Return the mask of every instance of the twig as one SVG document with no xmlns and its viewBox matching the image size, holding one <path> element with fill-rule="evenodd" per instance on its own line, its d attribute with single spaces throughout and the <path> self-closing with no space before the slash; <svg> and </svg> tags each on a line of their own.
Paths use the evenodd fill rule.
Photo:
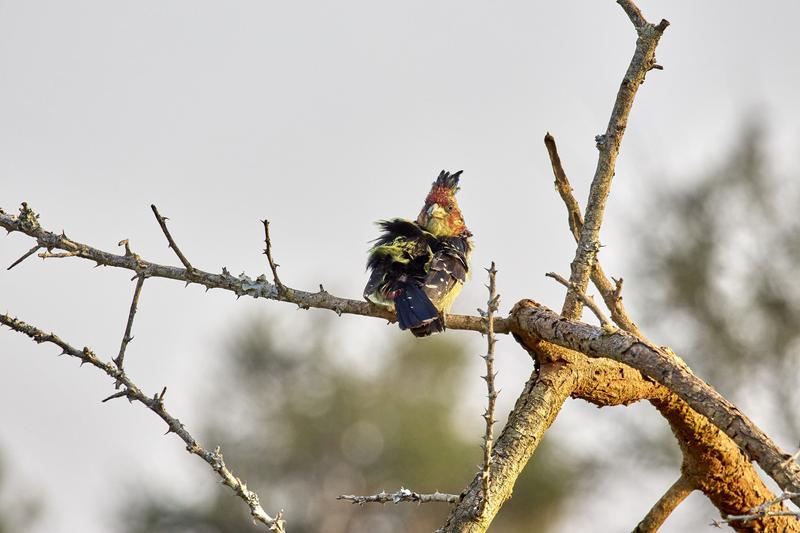
<svg viewBox="0 0 800 533">
<path fill-rule="evenodd" d="M 283 285 L 279 278 L 277 270 L 278 264 L 276 264 L 272 256 L 272 247 L 269 229 L 270 220 L 264 219 L 262 222 L 264 226 L 265 236 L 265 245 L 264 254 L 266 255 L 273 277 L 273 281 L 277 289 L 280 296 L 286 295 L 288 290 L 287 287 Z M 322 288 L 319 292 L 323 292 Z"/>
<path fill-rule="evenodd" d="M 483 445 L 482 488 L 483 494 L 478 509 L 479 516 L 483 515 L 485 511 L 491 482 L 492 454 L 494 438 L 493 427 L 496 421 L 494 417 L 496 400 L 498 393 L 495 388 L 494 355 L 496 339 L 494 329 L 495 314 L 499 307 L 499 296 L 496 291 L 496 277 L 497 271 L 493 261 L 487 270 L 489 277 L 489 298 L 487 302 L 486 324 L 487 348 L 487 354 L 483 357 L 486 364 L 486 373 L 483 377 L 487 384 L 487 391 L 488 404 L 483 416 L 486 426 Z"/>
<path fill-rule="evenodd" d="M 460 496 L 451 494 L 441 493 L 437 491 L 431 494 L 424 494 L 412 491 L 403 487 L 395 493 L 389 493 L 382 491 L 377 494 L 367 496 L 347 495 L 343 495 L 337 496 L 337 500 L 351 501 L 354 504 L 363 505 L 366 503 L 393 503 L 412 502 L 420 504 L 425 503 L 439 502 L 444 503 L 456 503 L 460 500 Z"/>
<path fill-rule="evenodd" d="M 752 509 L 749 514 L 737 515 L 728 515 L 720 520 L 714 520 L 711 525 L 719 527 L 723 524 L 739 521 L 748 521 L 767 517 L 790 516 L 794 516 L 800 518 L 800 511 L 785 510 L 781 504 L 784 501 L 800 497 L 800 492 L 785 492 L 775 498 L 757 506 Z M 776 505 L 780 505 L 779 510 L 769 510 Z"/>
<path fill-rule="evenodd" d="M 168 433 L 174 432 L 185 442 L 187 451 L 204 459 L 219 476 L 224 484 L 231 488 L 235 494 L 247 503 L 252 517 L 277 533 L 285 533 L 282 511 L 274 518 L 267 514 L 261 506 L 257 494 L 249 490 L 246 485 L 228 469 L 218 448 L 214 452 L 210 452 L 201 447 L 181 422 L 165 409 L 163 399 L 166 388 L 159 394 L 149 397 L 114 363 L 101 361 L 88 347 L 78 350 L 52 333 L 46 333 L 35 327 L 9 315 L 0 315 L 0 323 L 16 331 L 26 335 L 38 343 L 50 343 L 59 347 L 63 353 L 79 359 L 82 365 L 87 363 L 102 371 L 110 377 L 124 386 L 126 390 L 118 392 L 107 398 L 104 401 L 119 397 L 126 396 L 131 400 L 136 400 L 158 415 L 168 426 Z"/>
<path fill-rule="evenodd" d="M 593 298 L 579 291 L 578 287 L 555 272 L 550 272 L 545 275 L 555 280 L 564 286 L 570 291 L 575 292 L 578 299 L 582 302 L 593 312 L 600 322 L 604 330 L 613 332 L 617 329 L 607 317 L 595 302 Z"/>
<path fill-rule="evenodd" d="M 77 255 L 77 252 L 43 252 L 37 255 L 37 256 L 43 259 L 54 258 L 62 258 L 73 257 Z"/>
<path fill-rule="evenodd" d="M 37 245 L 33 247 L 27 252 L 22 256 L 11 264 L 6 270 L 10 270 L 38 251 L 42 247 L 37 244 Z"/>
<path fill-rule="evenodd" d="M 133 338 L 131 335 L 132 326 L 137 309 L 139 297 L 145 280 L 145 275 L 140 273 L 137 277 L 137 281 L 129 311 L 128 321 L 127 322 L 125 332 L 121 341 L 120 349 L 116 358 L 112 359 L 119 369 L 122 370 L 124 361 L 125 352 L 128 344 Z"/>
<path fill-rule="evenodd" d="M 621 295 L 622 285 L 622 279 L 615 280 L 613 285 L 603 270 L 599 259 L 595 257 L 595 261 L 591 273 L 591 280 L 598 290 L 611 313 L 611 319 L 621 328 L 644 339 L 645 337 L 629 316 L 623 304 Z M 545 137 L 545 144 L 549 153 L 555 177 L 556 187 L 567 209 L 571 232 L 575 238 L 576 242 L 579 242 L 583 224 L 583 218 L 579 204 L 573 194 L 571 185 L 563 169 L 554 138 L 548 133 Z"/>
<path fill-rule="evenodd" d="M 166 223 L 167 218 L 160 215 L 159 211 L 155 205 L 151 203 L 151 208 L 160 226 L 168 241 L 170 247 L 176 254 L 181 262 L 185 267 L 190 274 L 194 273 L 194 269 L 187 259 L 180 250 L 175 242 L 168 229 Z"/>
<path fill-rule="evenodd" d="M 669 488 L 654 505 L 633 531 L 633 533 L 655 533 L 677 506 L 685 500 L 695 489 L 690 478 L 683 474 Z"/>
<path fill-rule="evenodd" d="M 606 204 L 615 170 L 616 160 L 635 95 L 655 61 L 655 50 L 668 22 L 664 20 L 657 26 L 648 23 L 631 0 L 618 0 L 636 28 L 638 35 L 635 52 L 619 89 L 606 131 L 597 137 L 597 146 L 599 150 L 598 162 L 590 189 L 582 231 L 571 266 L 570 282 L 576 285 L 579 290 L 567 293 L 562 310 L 562 315 L 568 318 L 575 319 L 581 316 L 582 307 L 578 294 L 585 292 L 600 245 L 599 235 Z"/>
<path fill-rule="evenodd" d="M 583 218 L 579 204 L 573 194 L 573 189 L 563 168 L 554 138 L 548 131 L 543 139 L 549 155 L 555 179 L 554 183 L 559 194 L 567 207 L 569 227 L 577 243 L 580 239 L 580 235 L 583 225 Z"/>
</svg>

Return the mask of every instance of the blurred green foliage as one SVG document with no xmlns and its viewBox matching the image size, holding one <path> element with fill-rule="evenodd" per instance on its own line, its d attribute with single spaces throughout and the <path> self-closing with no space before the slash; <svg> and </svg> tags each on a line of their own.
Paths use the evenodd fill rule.
<svg viewBox="0 0 800 533">
<path fill-rule="evenodd" d="M 22 533 L 29 530 L 36 522 L 40 516 L 43 509 L 42 503 L 27 485 L 10 484 L 1 456 L 0 459 L 0 533 Z"/>
<path fill-rule="evenodd" d="M 654 338 L 673 346 L 702 377 L 745 410 L 775 414 L 768 432 L 792 448 L 800 439 L 800 417 L 796 414 L 800 399 L 800 278 L 797 271 L 800 264 L 800 195 L 796 179 L 787 179 L 771 168 L 765 149 L 768 139 L 758 120 L 750 120 L 741 128 L 739 137 L 722 163 L 681 186 L 677 180 L 659 180 L 670 185 L 657 193 L 638 226 L 649 229 L 639 234 L 644 280 L 642 294 L 647 296 L 645 326 Z"/>
<path fill-rule="evenodd" d="M 358 359 L 336 347 L 329 323 L 316 322 L 306 332 L 257 320 L 241 325 L 219 358 L 226 363 L 215 375 L 214 394 L 208 410 L 207 430 L 199 436 L 204 444 L 220 443 L 229 466 L 258 492 L 267 511 L 285 510 L 291 533 L 318 532 L 388 532 L 432 531 L 442 524 L 450 508 L 446 504 L 356 505 L 334 499 L 339 494 L 368 494 L 405 487 L 422 492 L 460 492 L 472 478 L 481 459 L 481 433 L 469 435 L 455 414 L 466 393 L 461 385 L 467 372 L 477 372 L 478 354 L 470 354 L 448 334 L 421 339 L 391 333 L 392 342 L 369 356 L 382 362 L 367 372 L 360 371 Z M 165 495 L 150 493 L 148 499 L 125 505 L 121 522 L 128 533 L 210 533 L 260 531 L 251 522 L 244 504 L 221 486 L 203 504 L 191 505 Z M 499 531 L 548 531 L 558 518 L 560 507 L 584 467 L 558 455 L 550 438 L 542 446 L 515 489 L 514 498 L 501 513 L 494 527 Z"/>
</svg>

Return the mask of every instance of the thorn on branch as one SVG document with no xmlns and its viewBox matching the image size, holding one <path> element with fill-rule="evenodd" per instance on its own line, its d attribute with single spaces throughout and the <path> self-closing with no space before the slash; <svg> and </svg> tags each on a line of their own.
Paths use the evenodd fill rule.
<svg viewBox="0 0 800 533">
<path fill-rule="evenodd" d="M 105 403 L 111 400 L 123 397 L 128 396 L 129 392 L 126 388 L 125 390 L 119 391 L 109 396 L 102 400 L 101 399 L 101 403 Z"/>
<path fill-rule="evenodd" d="M 485 360 L 486 368 L 486 375 L 481 376 L 486 382 L 488 392 L 487 396 L 488 404 L 483 416 L 486 426 L 483 443 L 483 460 L 481 477 L 482 483 L 483 496 L 480 500 L 477 511 L 479 517 L 484 515 L 491 481 L 492 451 L 494 439 L 493 434 L 493 426 L 495 422 L 495 406 L 498 393 L 495 388 L 494 356 L 494 349 L 496 342 L 494 327 L 494 317 L 499 308 L 499 296 L 496 291 L 496 277 L 497 271 L 493 261 L 490 268 L 486 269 L 489 276 L 487 310 L 485 315 L 487 343 L 488 347 L 487 354 L 481 357 Z"/>
<path fill-rule="evenodd" d="M 43 246 L 37 245 L 33 247 L 27 252 L 22 256 L 11 264 L 6 270 L 10 270 L 38 251 Z"/>
</svg>

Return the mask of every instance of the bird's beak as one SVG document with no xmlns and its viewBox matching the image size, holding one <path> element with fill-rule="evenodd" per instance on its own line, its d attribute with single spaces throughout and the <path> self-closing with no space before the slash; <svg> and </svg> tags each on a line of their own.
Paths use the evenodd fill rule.
<svg viewBox="0 0 800 533">
<path fill-rule="evenodd" d="M 444 208 L 442 208 L 438 203 L 434 203 L 426 210 L 426 214 L 429 219 L 434 218 L 447 218 L 447 213 Z"/>
</svg>

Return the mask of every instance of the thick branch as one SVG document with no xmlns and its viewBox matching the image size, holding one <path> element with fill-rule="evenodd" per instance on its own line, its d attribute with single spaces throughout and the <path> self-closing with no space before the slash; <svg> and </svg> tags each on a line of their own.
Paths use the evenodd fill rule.
<svg viewBox="0 0 800 533">
<path fill-rule="evenodd" d="M 492 457 L 491 472 L 492 481 L 488 494 L 483 495 L 482 476 L 480 471 L 465 490 L 462 499 L 453 509 L 444 526 L 437 531 L 444 533 L 459 532 L 477 533 L 485 531 L 500 508 L 511 496 L 515 482 L 555 418 L 564 402 L 576 387 L 577 376 L 569 366 L 563 362 L 543 364 L 538 374 L 534 372 L 526 384 L 513 409 L 506 424 L 495 443 Z M 482 498 L 485 498 L 485 510 L 481 516 L 477 512 Z"/>
<path fill-rule="evenodd" d="M 553 344 L 534 335 L 523 332 L 513 334 L 523 347 L 546 365 L 560 363 L 577 377 L 577 384 L 571 396 L 594 404 L 599 407 L 630 404 L 642 400 L 649 400 L 669 422 L 684 455 L 682 470 L 719 510 L 722 516 L 744 513 L 775 496 L 768 489 L 751 463 L 732 440 L 704 417 L 693 410 L 681 399 L 663 385 L 645 377 L 637 370 L 613 360 L 604 358 L 589 359 L 582 353 Z M 800 533 L 800 522 L 786 517 L 768 517 L 761 520 L 731 523 L 733 528 L 744 533 L 754 533 L 769 530 Z"/>
<path fill-rule="evenodd" d="M 580 291 L 585 293 L 593 267 L 596 255 L 600 247 L 599 233 L 621 143 L 635 95 L 639 87 L 644 81 L 646 74 L 655 64 L 655 50 L 668 22 L 664 20 L 658 25 L 649 24 L 630 0 L 617 0 L 629 16 L 637 30 L 638 36 L 635 52 L 619 89 L 607 128 L 605 133 L 597 137 L 597 146 L 600 152 L 586 207 L 585 219 L 576 251 L 575 257 L 572 262 L 570 280 Z M 577 318 L 581 316 L 582 304 L 575 291 L 568 291 L 562 310 L 562 315 L 569 318 Z"/>
<path fill-rule="evenodd" d="M 660 383 L 676 394 L 696 411 L 704 416 L 727 435 L 775 481 L 785 491 L 800 492 L 800 465 L 793 461 L 786 461 L 790 456 L 782 451 L 779 447 L 736 407 L 683 366 L 679 364 L 673 356 L 662 349 L 646 343 L 629 333 L 619 330 L 614 333 L 577 321 L 569 320 L 530 300 L 525 300 L 516 305 L 511 316 L 515 319 L 515 332 L 536 335 L 550 342 L 585 354 L 590 357 L 606 357 L 633 367 Z"/>
<path fill-rule="evenodd" d="M 244 482 L 234 475 L 225 464 L 222 454 L 218 448 L 213 452 L 209 452 L 199 445 L 182 423 L 165 409 L 164 402 L 165 387 L 161 394 L 155 394 L 152 398 L 143 393 L 139 387 L 119 368 L 114 363 L 101 361 L 89 348 L 85 347 L 81 350 L 75 348 L 52 333 L 47 333 L 18 319 L 7 315 L 0 315 L 0 323 L 16 331 L 26 335 L 38 343 L 50 343 L 59 347 L 63 353 L 81 360 L 81 365 L 88 363 L 123 385 L 126 389 L 106 399 L 125 396 L 131 401 L 136 400 L 158 415 L 168 426 L 168 431 L 176 434 L 185 442 L 187 451 L 200 457 L 209 464 L 222 480 L 222 483 L 231 488 L 235 494 L 247 503 L 252 517 L 277 533 L 285 533 L 282 512 L 273 518 L 264 511 L 260 504 L 257 494 L 249 490 Z"/>
</svg>

